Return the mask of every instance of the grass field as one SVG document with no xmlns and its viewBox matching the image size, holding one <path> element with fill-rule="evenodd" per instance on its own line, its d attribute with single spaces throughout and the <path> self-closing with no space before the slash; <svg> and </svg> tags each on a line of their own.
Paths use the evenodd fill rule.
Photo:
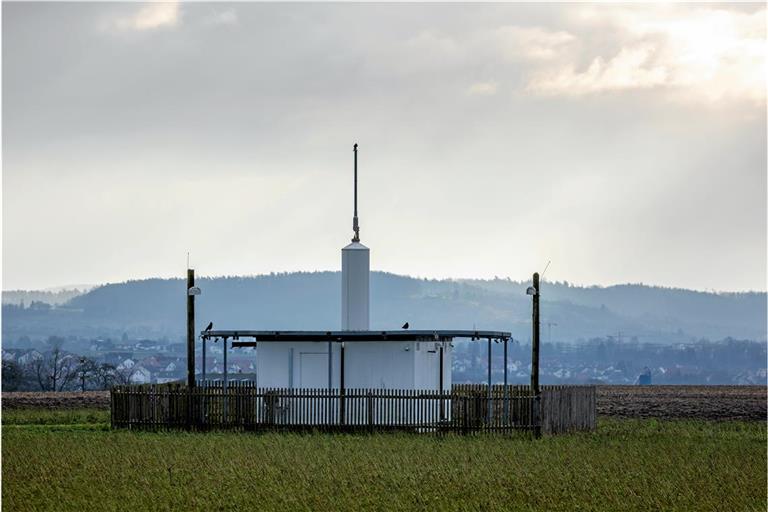
<svg viewBox="0 0 768 512">
<path fill-rule="evenodd" d="M 193 434 L 180 433 L 162 434 L 107 430 L 108 413 L 86 409 L 55 412 L 35 410 L 3 411 L 2 454 L 2 495 L 4 511 L 46 510 L 452 510 L 662 510 L 737 511 L 766 510 L 766 423 L 638 420 L 601 420 L 598 433 L 535 439 L 485 436 L 440 438 L 414 435 L 314 435 L 213 433 Z"/>
</svg>

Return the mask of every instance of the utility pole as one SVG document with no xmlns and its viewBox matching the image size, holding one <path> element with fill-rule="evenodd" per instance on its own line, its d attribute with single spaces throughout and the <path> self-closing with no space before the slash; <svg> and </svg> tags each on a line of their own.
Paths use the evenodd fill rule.
<svg viewBox="0 0 768 512">
<path fill-rule="evenodd" d="M 532 356 L 531 379 L 531 389 L 534 396 L 534 434 L 537 438 L 541 436 L 541 400 L 539 382 L 539 363 L 540 341 L 540 317 L 539 313 L 540 297 L 540 292 L 539 273 L 533 273 L 533 284 L 531 292 L 532 298 Z"/>
<path fill-rule="evenodd" d="M 190 389 L 195 387 L 195 299 L 195 295 L 190 291 L 194 286 L 194 269 L 187 268 L 187 285 L 186 289 L 187 301 L 187 385 Z"/>
<path fill-rule="evenodd" d="M 540 298 L 539 279 L 539 273 L 533 273 L 532 314 L 532 357 L 531 380 L 531 385 L 532 391 L 535 395 L 539 395 L 539 363 L 540 341 L 539 296 Z"/>
</svg>

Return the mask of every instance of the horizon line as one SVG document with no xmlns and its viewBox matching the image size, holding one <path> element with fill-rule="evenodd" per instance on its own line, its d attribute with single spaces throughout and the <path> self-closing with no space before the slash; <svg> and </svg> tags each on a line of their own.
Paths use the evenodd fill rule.
<svg viewBox="0 0 768 512">
<path fill-rule="evenodd" d="M 617 282 L 609 284 L 591 284 L 577 283 L 566 279 L 550 281 L 546 279 L 542 281 L 560 285 L 566 284 L 570 287 L 587 289 L 592 288 L 599 288 L 604 289 L 622 286 L 639 286 L 672 290 L 677 290 L 718 295 L 751 294 L 767 294 L 768 290 L 753 289 L 745 290 L 723 290 L 683 287 L 679 286 L 638 282 Z M 156 280 L 186 279 L 182 274 L 178 276 L 158 276 L 140 277 L 114 281 L 108 281 L 97 284 L 69 284 L 53 286 L 42 288 L 24 288 L 2 289 L 2 293 L 21 292 L 39 292 L 56 293 L 77 290 L 87 292 L 93 289 L 105 286 L 139 281 Z M 484 281 L 488 282 L 499 281 L 518 283 L 528 283 L 530 279 L 522 280 L 514 279 L 509 276 L 479 277 L 431 277 L 397 273 L 384 270 L 371 269 L 372 273 L 390 274 L 395 276 L 419 280 L 438 281 Z M 340 273 L 340 270 L 316 269 L 318 270 L 290 270 L 256 274 L 208 275 L 202 274 L 195 277 L 202 279 L 237 278 L 254 278 L 306 273 Z"/>
</svg>

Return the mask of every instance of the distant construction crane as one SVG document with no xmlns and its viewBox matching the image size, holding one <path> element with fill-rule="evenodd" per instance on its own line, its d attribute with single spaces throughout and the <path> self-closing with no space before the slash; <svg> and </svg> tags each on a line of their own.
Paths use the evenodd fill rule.
<svg viewBox="0 0 768 512">
<path fill-rule="evenodd" d="M 609 338 L 617 337 L 616 338 L 618 343 L 621 343 L 623 337 L 636 338 L 640 338 L 645 336 L 646 335 L 628 334 L 620 330 L 613 334 L 609 334 L 605 335 Z"/>
<path fill-rule="evenodd" d="M 548 341 L 551 345 L 552 340 L 551 333 L 551 327 L 553 326 L 557 326 L 558 324 L 554 322 L 546 322 L 546 324 L 548 328 Z"/>
</svg>

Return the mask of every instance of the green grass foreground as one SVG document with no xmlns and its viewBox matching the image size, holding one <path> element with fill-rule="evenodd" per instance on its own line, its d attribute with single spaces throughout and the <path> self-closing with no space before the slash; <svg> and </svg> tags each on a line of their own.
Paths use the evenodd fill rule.
<svg viewBox="0 0 768 512">
<path fill-rule="evenodd" d="M 110 421 L 110 411 L 101 409 L 89 408 L 91 409 L 66 409 L 56 410 L 34 409 L 20 409 L 4 410 L 2 413 L 2 425 L 63 425 L 84 424 L 107 428 Z"/>
<path fill-rule="evenodd" d="M 658 510 L 737 511 L 766 510 L 766 427 L 764 423 L 601 420 L 598 433 L 544 438 L 540 440 L 487 436 L 443 438 L 413 435 L 240 434 L 236 433 L 143 433 L 107 430 L 108 413 L 87 410 L 58 412 L 28 411 L 4 411 L 2 438 L 2 502 L 5 511 L 214 510 L 535 510 L 558 511 L 597 510 Z"/>
</svg>

